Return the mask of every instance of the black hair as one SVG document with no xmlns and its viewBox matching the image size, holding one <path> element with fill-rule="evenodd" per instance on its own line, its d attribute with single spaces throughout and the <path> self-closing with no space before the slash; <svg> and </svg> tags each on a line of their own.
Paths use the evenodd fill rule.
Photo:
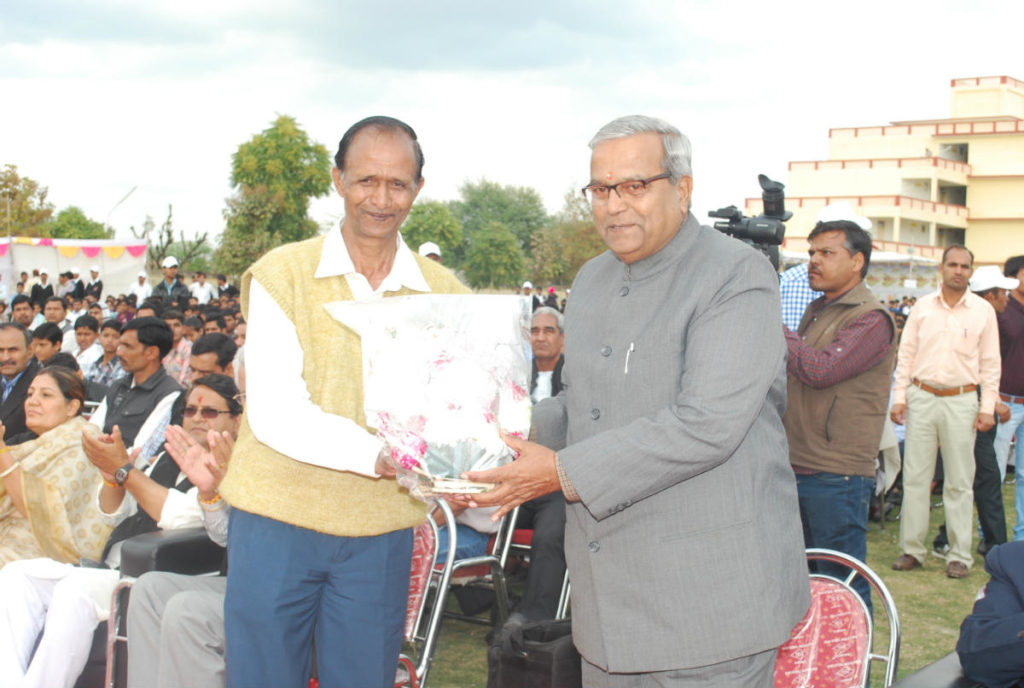
<svg viewBox="0 0 1024 688">
<path fill-rule="evenodd" d="M 232 378 L 223 374 L 210 373 L 193 381 L 188 393 L 181 397 L 185 398 L 197 387 L 205 387 L 212 390 L 224 399 L 227 403 L 230 414 L 235 418 L 242 413 L 242 406 L 239 400 L 240 394 L 237 386 Z"/>
<path fill-rule="evenodd" d="M 1004 272 L 1004 276 L 1012 278 L 1016 278 L 1021 269 L 1024 268 L 1024 255 L 1018 255 L 1009 258 L 1005 263 Z M 14 302 L 12 299 L 12 306 Z"/>
<path fill-rule="evenodd" d="M 67 305 L 65 301 L 62 297 L 58 296 L 51 296 L 46 299 L 45 304 L 52 302 L 56 302 L 61 304 L 63 310 L 67 310 Z"/>
<path fill-rule="evenodd" d="M 839 231 L 844 233 L 845 237 L 843 245 L 852 257 L 858 253 L 864 255 L 864 265 L 861 271 L 861 279 L 865 278 L 868 272 L 872 248 L 871 237 L 869 233 L 854 222 L 843 220 L 827 222 L 819 222 L 807 237 L 808 241 L 821 234 L 833 231 Z"/>
<path fill-rule="evenodd" d="M 123 328 L 121 323 L 117 319 L 111 318 L 103 322 L 100 328 L 101 330 L 106 329 L 114 329 L 120 334 Z"/>
<path fill-rule="evenodd" d="M 388 131 L 400 131 L 406 134 L 411 140 L 413 144 L 416 164 L 416 171 L 414 181 L 418 183 L 421 179 L 424 162 L 424 156 L 416 134 L 412 127 L 398 119 L 379 115 L 365 118 L 354 124 L 347 130 L 340 141 L 335 158 L 336 167 L 344 174 L 345 168 L 345 159 L 352 142 L 357 134 L 365 128 L 376 128 Z"/>
<path fill-rule="evenodd" d="M 85 384 L 75 371 L 61 365 L 46 365 L 37 373 L 37 377 L 41 375 L 48 375 L 54 380 L 66 402 L 74 400 L 79 401 L 78 414 L 83 413 L 86 397 Z M 51 359 L 56 359 L 59 354 L 55 354 Z"/>
<path fill-rule="evenodd" d="M 19 323 L 11 321 L 13 322 L 0 322 L 0 332 L 9 329 L 15 329 L 21 332 L 25 338 L 26 348 L 31 344 L 33 337 L 33 333 Z"/>
<path fill-rule="evenodd" d="M 35 329 L 33 333 L 33 338 L 45 340 L 49 341 L 53 344 L 59 344 L 63 342 L 63 332 L 60 327 L 53 323 L 45 322 Z"/>
<path fill-rule="evenodd" d="M 170 308 L 163 313 L 162 317 L 165 321 L 168 320 L 177 320 L 181 321 L 183 318 L 183 313 L 179 310 L 174 308 Z"/>
<path fill-rule="evenodd" d="M 192 344 L 191 356 L 195 356 L 210 353 L 216 353 L 218 366 L 223 370 L 232 362 L 237 352 L 237 346 L 231 337 L 222 333 L 209 333 L 201 336 Z"/>
<path fill-rule="evenodd" d="M 55 354 L 43 364 L 43 368 L 58 366 L 69 369 L 73 372 L 79 371 L 80 367 L 77 361 L 73 355 L 67 352 L 62 351 Z"/>
<path fill-rule="evenodd" d="M 183 327 L 189 327 L 195 330 L 201 331 L 203 327 L 203 321 L 198 317 L 193 316 L 185 319 L 182 323 Z"/>
<path fill-rule="evenodd" d="M 122 333 L 132 330 L 136 330 L 139 342 L 145 347 L 154 346 L 158 348 L 161 360 L 169 353 L 173 346 L 173 335 L 169 326 L 163 321 L 155 317 L 146 316 L 135 318 L 127 322 L 122 329 Z"/>
<path fill-rule="evenodd" d="M 94 332 L 99 333 L 99 321 L 93 316 L 87 314 L 82 316 L 81 316 L 75 320 L 74 326 L 76 330 L 81 327 L 87 328 Z"/>
<path fill-rule="evenodd" d="M 22 293 L 23 294 L 18 294 L 11 299 L 10 305 L 12 309 L 17 305 L 19 305 L 22 303 L 28 303 L 31 307 L 31 301 L 30 297 L 26 294 Z"/>
<path fill-rule="evenodd" d="M 974 259 L 974 253 L 963 244 L 954 243 L 947 246 L 944 250 L 942 256 L 942 264 L 945 264 L 948 254 L 953 250 L 959 249 L 968 253 L 970 257 L 972 266 Z"/>
</svg>

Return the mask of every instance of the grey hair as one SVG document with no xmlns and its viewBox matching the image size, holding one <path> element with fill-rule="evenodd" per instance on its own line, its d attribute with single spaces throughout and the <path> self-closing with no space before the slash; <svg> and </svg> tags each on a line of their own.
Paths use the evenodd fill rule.
<svg viewBox="0 0 1024 688">
<path fill-rule="evenodd" d="M 630 115 L 615 119 L 602 127 L 589 142 L 589 146 L 592 150 L 597 144 L 610 139 L 624 138 L 647 133 L 660 133 L 663 149 L 662 170 L 670 175 L 670 179 L 674 183 L 684 176 L 692 176 L 692 153 L 690 141 L 677 128 L 661 119 L 640 115 Z"/>
<path fill-rule="evenodd" d="M 546 306 L 543 306 L 536 309 L 532 315 L 531 322 L 539 315 L 550 315 L 555 317 L 559 332 L 564 333 L 564 317 L 561 312 L 554 308 Z"/>
</svg>

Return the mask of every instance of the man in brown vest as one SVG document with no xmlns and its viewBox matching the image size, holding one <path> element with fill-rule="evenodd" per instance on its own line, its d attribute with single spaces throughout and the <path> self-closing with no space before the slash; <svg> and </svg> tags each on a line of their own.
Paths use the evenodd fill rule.
<svg viewBox="0 0 1024 688">
<path fill-rule="evenodd" d="M 806 308 L 797 332 L 785 329 L 788 348 L 788 403 L 784 421 L 790 448 L 790 459 L 797 481 L 800 510 L 806 547 L 835 549 L 865 561 L 868 510 L 878 449 L 885 417 L 896 351 L 896 331 L 891 314 L 863 282 L 868 270 L 871 252 L 870 220 L 856 215 L 847 203 L 835 203 L 824 208 L 809 238 L 809 280 L 811 288 L 824 293 Z M 870 590 L 865 580 L 859 579 L 855 585 L 870 609 Z"/>
</svg>

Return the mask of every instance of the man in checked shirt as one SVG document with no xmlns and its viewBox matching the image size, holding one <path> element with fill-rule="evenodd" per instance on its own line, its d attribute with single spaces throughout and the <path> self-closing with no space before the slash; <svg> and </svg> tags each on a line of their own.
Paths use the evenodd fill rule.
<svg viewBox="0 0 1024 688">
<path fill-rule="evenodd" d="M 796 333 L 784 326 L 788 349 L 788 404 L 784 419 L 790 450 L 790 459 L 796 478 L 806 548 L 830 548 L 866 561 L 866 538 L 869 502 L 896 354 L 896 329 L 891 315 L 864 283 L 871 256 L 870 219 L 855 215 L 849 204 L 840 202 L 825 208 L 810 236 L 808 274 L 811 288 L 824 293 L 806 308 Z M 863 577 L 854 586 L 871 609 L 870 589 Z"/>
</svg>

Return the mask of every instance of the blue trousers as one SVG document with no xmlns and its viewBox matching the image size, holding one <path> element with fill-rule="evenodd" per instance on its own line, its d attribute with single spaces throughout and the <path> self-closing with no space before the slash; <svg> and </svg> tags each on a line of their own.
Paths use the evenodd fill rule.
<svg viewBox="0 0 1024 688">
<path fill-rule="evenodd" d="M 227 682 L 228 688 L 306 688 L 312 671 L 311 647 L 315 633 L 319 682 L 326 688 L 381 688 L 392 686 L 401 645 L 408 592 L 413 537 L 410 529 L 369 537 L 337 537 L 305 529 L 235 509 L 231 512 L 228 538 L 229 566 L 225 607 Z"/>
<path fill-rule="evenodd" d="M 866 562 L 866 539 L 870 498 L 874 483 L 873 479 L 865 476 L 851 476 L 820 472 L 808 475 L 797 474 L 798 500 L 806 548 L 828 548 L 844 553 Z M 872 608 L 869 583 L 862 577 L 857 577 L 851 585 L 861 596 L 870 612 Z M 850 572 L 839 565 L 820 563 L 817 568 L 821 573 L 844 579 Z"/>
</svg>

